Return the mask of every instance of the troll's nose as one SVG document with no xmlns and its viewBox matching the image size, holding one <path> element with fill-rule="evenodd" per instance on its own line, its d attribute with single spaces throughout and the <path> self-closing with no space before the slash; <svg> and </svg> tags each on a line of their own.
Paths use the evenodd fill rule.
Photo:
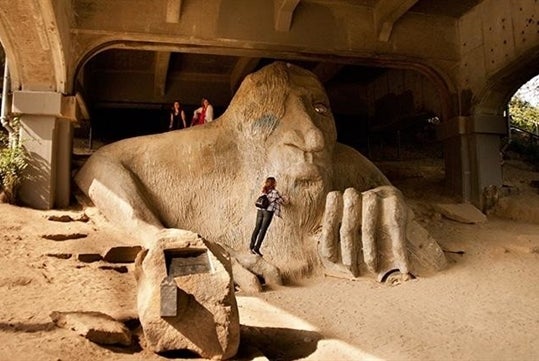
<svg viewBox="0 0 539 361">
<path fill-rule="evenodd" d="M 324 147 L 324 138 L 322 132 L 316 127 L 312 126 L 306 132 L 304 136 L 304 143 L 305 151 L 314 152 L 321 151 Z"/>
<path fill-rule="evenodd" d="M 324 138 L 322 132 L 317 128 L 312 125 L 308 128 L 302 127 L 292 129 L 286 133 L 284 141 L 290 145 L 294 146 L 305 152 L 318 152 L 324 149 Z"/>
</svg>

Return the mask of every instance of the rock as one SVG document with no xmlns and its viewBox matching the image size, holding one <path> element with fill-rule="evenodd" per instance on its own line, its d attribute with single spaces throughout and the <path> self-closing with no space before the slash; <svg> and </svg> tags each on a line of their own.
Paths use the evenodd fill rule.
<svg viewBox="0 0 539 361">
<path fill-rule="evenodd" d="M 137 281 L 137 308 L 147 347 L 157 353 L 180 350 L 187 350 L 195 353 L 204 358 L 217 359 L 226 359 L 235 355 L 239 346 L 239 316 L 234 291 L 230 257 L 222 247 L 201 238 L 195 233 L 187 231 L 169 229 L 166 235 L 155 242 L 151 248 L 138 254 L 135 264 L 135 274 Z"/>
<path fill-rule="evenodd" d="M 126 273 L 128 272 L 128 268 L 125 266 L 116 266 L 106 265 L 103 265 L 98 267 L 98 268 L 104 270 L 111 270 L 115 271 L 119 273 Z"/>
<path fill-rule="evenodd" d="M 0 203 L 9 203 L 9 198 L 7 194 L 6 195 L 5 191 L 0 191 Z"/>
<path fill-rule="evenodd" d="M 41 236 L 42 238 L 50 240 L 58 241 L 62 241 L 74 239 L 86 238 L 87 234 L 83 233 L 79 233 L 77 232 L 78 233 L 64 234 L 45 234 Z"/>
<path fill-rule="evenodd" d="M 72 254 L 70 253 L 46 253 L 45 255 L 49 257 L 52 257 L 60 259 L 68 259 L 72 257 Z"/>
<path fill-rule="evenodd" d="M 132 339 L 131 333 L 125 325 L 106 314 L 99 312 L 63 312 L 53 311 L 50 315 L 53 322 L 59 327 L 70 329 L 93 342 L 103 345 L 120 345 L 127 346 L 131 345 Z"/>
<path fill-rule="evenodd" d="M 262 286 L 257 276 L 242 266 L 237 260 L 233 258 L 232 261 L 232 267 L 234 282 L 243 292 L 248 293 L 258 293 L 262 292 Z"/>
<path fill-rule="evenodd" d="M 249 252 L 241 252 L 222 244 L 221 245 L 240 265 L 251 273 L 264 279 L 264 283 L 268 285 L 276 285 L 278 286 L 283 284 L 281 273 L 279 268 L 267 261 L 262 257 L 253 254 Z M 250 291 L 255 291 L 254 285 L 247 285 L 253 281 L 248 279 L 251 277 L 249 276 L 239 269 L 235 268 L 236 272 L 234 274 L 236 281 L 245 282 L 244 286 L 252 290 Z M 240 287 L 242 286 L 238 283 Z"/>
<path fill-rule="evenodd" d="M 47 220 L 51 221 L 60 222 L 64 222 L 64 223 L 73 221 L 73 219 L 71 216 L 67 215 L 60 215 L 62 216 L 55 215 L 51 215 L 47 217 Z"/>
<path fill-rule="evenodd" d="M 432 206 L 444 216 L 450 219 L 463 223 L 473 224 L 478 223 L 483 223 L 487 221 L 487 216 L 471 204 L 467 203 L 451 204 L 445 204 L 439 203 Z"/>
<path fill-rule="evenodd" d="M 100 254 L 94 253 L 83 253 L 77 255 L 77 260 L 78 260 L 85 263 L 89 263 L 96 262 L 102 260 L 102 256 Z"/>
<path fill-rule="evenodd" d="M 106 262 L 115 263 L 130 263 L 134 262 L 138 253 L 142 250 L 142 246 L 114 246 L 105 251 L 103 258 Z"/>
<path fill-rule="evenodd" d="M 51 215 L 47 217 L 47 220 L 58 222 L 65 222 L 63 223 L 70 222 L 78 221 L 80 222 L 84 222 L 84 223 L 89 221 L 89 217 L 84 213 L 83 213 L 77 218 L 73 218 L 72 216 L 68 215 Z"/>
</svg>

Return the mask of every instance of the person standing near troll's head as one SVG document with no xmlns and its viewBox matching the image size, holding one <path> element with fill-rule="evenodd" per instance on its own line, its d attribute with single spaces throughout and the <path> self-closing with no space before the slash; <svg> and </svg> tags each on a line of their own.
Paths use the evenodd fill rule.
<svg viewBox="0 0 539 361">
<path fill-rule="evenodd" d="M 268 177 L 265 181 L 264 185 L 262 188 L 262 193 L 267 195 L 270 203 L 266 209 L 257 208 L 257 212 L 255 228 L 251 236 L 250 249 L 251 253 L 261 255 L 260 248 L 268 228 L 272 220 L 274 214 L 280 217 L 281 213 L 281 205 L 286 204 L 287 200 L 276 190 L 276 179 L 273 177 Z"/>
<path fill-rule="evenodd" d="M 174 101 L 173 106 L 170 113 L 169 126 L 169 130 L 181 129 L 186 128 L 186 118 L 185 113 L 182 107 L 181 106 L 179 101 Z"/>
<path fill-rule="evenodd" d="M 214 114 L 213 107 L 207 98 L 202 98 L 201 102 L 201 106 L 194 111 L 191 125 L 202 125 L 213 121 Z"/>
</svg>

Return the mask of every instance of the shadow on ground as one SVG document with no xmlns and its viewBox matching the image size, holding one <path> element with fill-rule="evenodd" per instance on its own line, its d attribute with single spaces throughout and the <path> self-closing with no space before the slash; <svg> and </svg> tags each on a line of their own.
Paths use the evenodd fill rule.
<svg viewBox="0 0 539 361">
<path fill-rule="evenodd" d="M 318 343 L 324 337 L 318 332 L 284 328 L 262 327 L 245 326 L 241 324 L 241 339 L 239 351 L 235 358 L 237 360 L 250 360 L 254 357 L 263 355 L 270 360 L 281 361 L 288 361 L 302 359 L 307 357 L 316 351 Z"/>
</svg>

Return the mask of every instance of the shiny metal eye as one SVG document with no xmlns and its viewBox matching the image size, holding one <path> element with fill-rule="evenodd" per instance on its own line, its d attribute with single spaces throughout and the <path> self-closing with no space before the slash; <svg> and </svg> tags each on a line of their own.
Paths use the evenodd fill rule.
<svg viewBox="0 0 539 361">
<path fill-rule="evenodd" d="M 325 105 L 321 103 L 318 103 L 314 104 L 314 109 L 316 113 L 321 114 L 327 114 L 329 111 L 328 107 Z"/>
</svg>

